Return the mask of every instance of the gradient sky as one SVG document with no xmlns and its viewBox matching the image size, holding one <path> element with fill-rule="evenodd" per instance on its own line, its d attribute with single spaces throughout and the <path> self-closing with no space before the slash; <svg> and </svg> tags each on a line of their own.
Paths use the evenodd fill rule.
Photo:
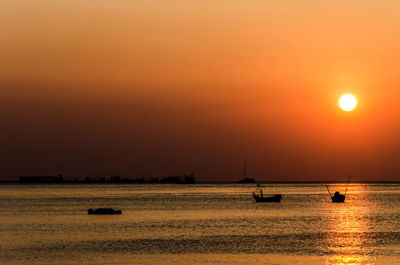
<svg viewBox="0 0 400 265">
<path fill-rule="evenodd" d="M 249 175 L 259 180 L 345 180 L 349 173 L 356 180 L 400 180 L 400 49 L 400 2 L 393 0 L 370 1 L 362 0 L 331 1 L 309 0 L 254 1 L 128 0 L 1 0 L 0 9 L 0 176 L 37 175 L 53 175 L 60 171 L 67 176 L 94 176 L 121 173 L 121 177 L 134 176 L 150 177 L 196 172 L 199 180 L 238 180 L 242 163 L 247 160 Z M 342 112 L 338 106 L 339 96 L 349 92 L 358 98 L 358 106 L 354 112 Z"/>
</svg>

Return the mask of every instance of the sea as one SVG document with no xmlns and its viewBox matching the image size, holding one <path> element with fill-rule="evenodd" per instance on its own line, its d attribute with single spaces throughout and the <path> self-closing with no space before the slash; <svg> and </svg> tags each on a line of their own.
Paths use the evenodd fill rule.
<svg viewBox="0 0 400 265">
<path fill-rule="evenodd" d="M 141 185 L 127 184 L 52 184 L 40 185 L 0 184 L 0 264 L 197 264 L 400 264 L 400 184 L 364 184 L 352 183 L 348 187 L 345 203 L 332 203 L 324 184 L 263 184 L 264 194 L 282 194 L 281 203 L 255 203 L 251 195 L 256 189 L 255 184 L 201 184 L 183 185 L 145 184 Z M 112 208 L 123 211 L 121 215 L 88 215 L 87 208 Z M 329 184 L 330 191 L 345 191 L 345 184 Z"/>
</svg>

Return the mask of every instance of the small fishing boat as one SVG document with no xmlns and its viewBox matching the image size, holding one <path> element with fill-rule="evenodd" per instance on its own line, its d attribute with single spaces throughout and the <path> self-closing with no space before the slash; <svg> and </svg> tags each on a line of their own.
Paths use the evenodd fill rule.
<svg viewBox="0 0 400 265">
<path fill-rule="evenodd" d="M 94 209 L 90 209 L 92 208 L 88 209 L 88 214 L 91 215 L 109 215 L 118 214 L 122 214 L 122 210 L 115 210 L 111 208 L 99 208 L 92 210 Z"/>
<path fill-rule="evenodd" d="M 336 191 L 332 197 L 331 195 L 332 202 L 335 203 L 343 203 L 345 200 L 346 195 L 345 197 L 345 195 L 341 194 L 340 193 Z"/>
<path fill-rule="evenodd" d="M 352 175 L 349 175 L 346 182 L 346 187 L 345 192 L 344 194 L 340 194 L 340 192 L 336 191 L 332 197 L 332 193 L 331 195 L 329 188 L 327 185 L 326 187 L 330 196 L 332 200 L 332 203 L 344 203 L 346 197 L 348 185 L 351 181 Z"/>
<path fill-rule="evenodd" d="M 260 195 L 255 194 L 254 191 L 252 194 L 255 201 L 256 202 L 280 202 L 282 197 L 280 194 L 273 196 L 264 197 L 262 190 L 259 184 L 257 186 L 260 190 Z"/>
</svg>

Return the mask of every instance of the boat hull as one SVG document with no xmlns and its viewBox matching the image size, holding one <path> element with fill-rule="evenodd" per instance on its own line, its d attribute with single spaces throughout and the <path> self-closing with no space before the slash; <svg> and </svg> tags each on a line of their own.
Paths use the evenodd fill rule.
<svg viewBox="0 0 400 265">
<path fill-rule="evenodd" d="M 344 197 L 343 195 L 339 197 L 335 196 L 337 197 L 333 196 L 331 197 L 332 201 L 332 203 L 344 203 L 345 199 L 345 195 Z"/>
<path fill-rule="evenodd" d="M 251 178 L 244 178 L 238 181 L 236 182 L 239 183 L 255 183 L 255 180 Z"/>
<path fill-rule="evenodd" d="M 281 194 L 269 197 L 262 197 L 253 193 L 253 197 L 256 203 L 257 201 L 257 203 L 264 202 L 279 202 L 281 201 L 281 197 L 283 196 L 279 195 Z"/>
<path fill-rule="evenodd" d="M 122 214 L 122 210 L 115 210 L 111 208 L 99 208 L 94 210 L 92 209 L 88 209 L 88 214 L 91 215 L 109 215 Z"/>
<path fill-rule="evenodd" d="M 333 203 L 343 203 L 345 200 L 346 195 L 345 197 L 345 195 L 338 193 L 340 192 L 335 192 L 334 196 L 331 197 Z"/>
</svg>

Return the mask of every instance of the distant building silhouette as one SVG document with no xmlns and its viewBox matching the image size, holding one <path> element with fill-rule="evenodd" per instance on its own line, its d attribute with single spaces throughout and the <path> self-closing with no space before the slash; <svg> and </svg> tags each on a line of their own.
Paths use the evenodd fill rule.
<svg viewBox="0 0 400 265">
<path fill-rule="evenodd" d="M 57 176 L 19 176 L 19 182 L 26 183 L 59 183 L 64 182 L 64 179 L 62 175 L 61 174 Z"/>
</svg>

